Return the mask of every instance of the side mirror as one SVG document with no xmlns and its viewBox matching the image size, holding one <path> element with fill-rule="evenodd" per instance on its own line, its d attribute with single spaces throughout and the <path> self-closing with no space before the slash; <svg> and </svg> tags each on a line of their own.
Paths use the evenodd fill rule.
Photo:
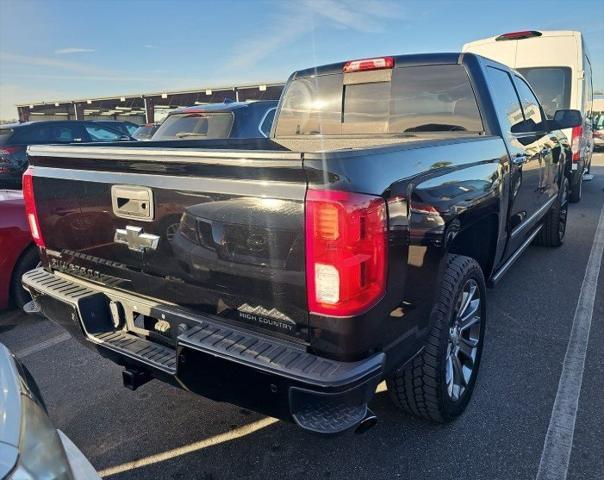
<svg viewBox="0 0 604 480">
<path fill-rule="evenodd" d="M 581 126 L 583 121 L 581 112 L 578 110 L 566 109 L 564 110 L 558 110 L 555 112 L 553 120 L 551 122 L 551 126 L 555 129 L 563 129 L 576 127 Z"/>
</svg>

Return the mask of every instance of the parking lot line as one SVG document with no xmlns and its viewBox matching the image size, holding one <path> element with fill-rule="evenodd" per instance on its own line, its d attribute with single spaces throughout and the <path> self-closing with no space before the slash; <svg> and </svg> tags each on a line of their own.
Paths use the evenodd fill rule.
<svg viewBox="0 0 604 480">
<path fill-rule="evenodd" d="M 32 346 L 24 348 L 15 352 L 15 356 L 20 359 L 32 354 L 53 346 L 70 339 L 71 335 L 65 332 L 57 336 L 50 338 L 42 342 Z"/>
<path fill-rule="evenodd" d="M 574 316 L 572 327 L 554 404 L 537 475 L 537 480 L 566 480 L 572 448 L 574 431 L 581 388 L 598 281 L 604 248 L 604 206 L 601 211 L 579 296 Z"/>
<path fill-rule="evenodd" d="M 180 447 L 119 465 L 102 470 L 98 472 L 101 477 L 107 477 L 130 470 L 147 466 L 200 450 L 243 437 L 278 422 L 275 418 L 268 417 L 258 421 L 245 425 L 224 433 Z"/>
</svg>

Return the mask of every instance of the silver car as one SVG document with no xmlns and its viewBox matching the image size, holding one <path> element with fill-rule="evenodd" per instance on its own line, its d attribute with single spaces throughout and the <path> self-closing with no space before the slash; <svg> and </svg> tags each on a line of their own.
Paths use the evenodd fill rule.
<svg viewBox="0 0 604 480">
<path fill-rule="evenodd" d="M 12 480 L 56 479 L 67 480 L 96 479 L 100 478 L 90 463 L 65 434 L 55 428 L 52 424 L 35 382 L 27 370 L 4 345 L 0 344 L 0 478 Z"/>
</svg>

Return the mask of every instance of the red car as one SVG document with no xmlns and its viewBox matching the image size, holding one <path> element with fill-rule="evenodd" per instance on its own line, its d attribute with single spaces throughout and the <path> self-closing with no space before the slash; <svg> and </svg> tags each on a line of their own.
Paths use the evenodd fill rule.
<svg viewBox="0 0 604 480">
<path fill-rule="evenodd" d="M 31 298 L 21 285 L 21 276 L 26 272 L 36 267 L 39 261 L 38 250 L 34 244 L 26 218 L 23 195 L 20 190 L 0 190 L 0 309 L 7 308 L 12 301 L 20 307 L 29 302 Z"/>
</svg>

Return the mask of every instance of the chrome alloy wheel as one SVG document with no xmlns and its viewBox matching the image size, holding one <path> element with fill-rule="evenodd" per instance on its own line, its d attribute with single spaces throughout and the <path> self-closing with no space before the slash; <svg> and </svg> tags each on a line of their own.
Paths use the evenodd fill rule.
<svg viewBox="0 0 604 480">
<path fill-rule="evenodd" d="M 482 325 L 481 310 L 481 299 L 480 290 L 476 281 L 470 277 L 465 283 L 458 299 L 453 319 L 449 331 L 446 360 L 446 370 L 445 379 L 448 395 L 452 401 L 458 401 L 466 390 L 475 372 L 475 365 L 480 345 L 480 337 Z"/>
</svg>

